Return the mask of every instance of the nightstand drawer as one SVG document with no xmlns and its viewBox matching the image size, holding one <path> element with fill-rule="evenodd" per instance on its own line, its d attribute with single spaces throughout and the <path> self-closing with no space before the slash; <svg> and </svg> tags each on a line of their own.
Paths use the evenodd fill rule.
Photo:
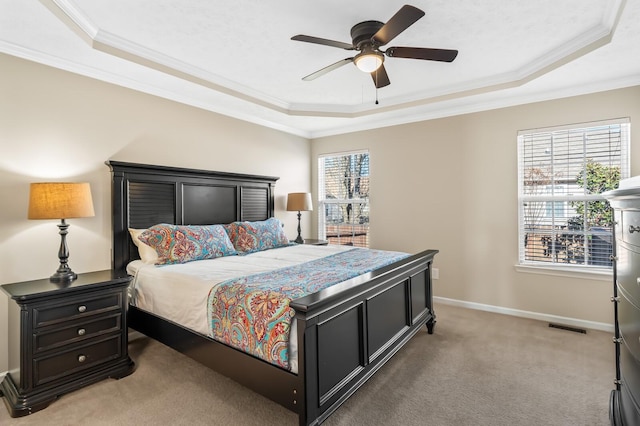
<svg viewBox="0 0 640 426">
<path fill-rule="evenodd" d="M 106 295 L 100 294 L 97 298 L 95 295 L 77 299 L 71 302 L 54 306 L 49 305 L 45 307 L 41 306 L 35 307 L 33 315 L 34 323 L 34 327 L 40 327 L 90 315 L 111 310 L 121 310 L 122 296 L 121 292 Z"/>
<path fill-rule="evenodd" d="M 89 319 L 74 323 L 73 325 L 61 327 L 60 326 L 44 331 L 33 334 L 33 347 L 34 353 L 38 353 L 68 344 L 74 343 L 108 333 L 117 331 L 121 329 L 121 314 L 119 312 L 106 316 L 101 316 L 97 319 Z"/>
<path fill-rule="evenodd" d="M 58 353 L 50 357 L 34 358 L 33 363 L 34 369 L 33 382 L 33 386 L 38 386 L 77 372 L 79 372 L 105 362 L 116 359 L 122 356 L 122 336 L 119 334 L 114 336 L 100 340 L 96 342 L 76 347 L 74 349 Z"/>
</svg>

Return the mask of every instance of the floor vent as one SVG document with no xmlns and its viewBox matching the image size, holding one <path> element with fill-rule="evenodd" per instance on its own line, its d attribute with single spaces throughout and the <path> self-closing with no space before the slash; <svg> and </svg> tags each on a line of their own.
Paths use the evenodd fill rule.
<svg viewBox="0 0 640 426">
<path fill-rule="evenodd" d="M 557 324 L 549 323 L 549 327 L 551 328 L 555 328 L 573 332 L 584 334 L 586 334 L 586 330 L 584 329 L 569 326 Z"/>
</svg>

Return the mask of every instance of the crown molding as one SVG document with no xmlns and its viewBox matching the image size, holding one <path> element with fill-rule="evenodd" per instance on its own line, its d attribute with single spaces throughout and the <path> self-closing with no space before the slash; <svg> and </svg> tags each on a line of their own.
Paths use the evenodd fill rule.
<svg viewBox="0 0 640 426">
<path fill-rule="evenodd" d="M 0 52 L 13 56 L 76 74 L 162 98 L 241 120 L 308 139 L 312 135 L 309 131 L 295 127 L 282 124 L 280 121 L 266 119 L 254 114 L 246 112 L 240 108 L 234 108 L 223 102 L 205 102 L 199 99 L 138 80 L 125 77 L 121 75 L 81 64 L 0 40 Z"/>
<path fill-rule="evenodd" d="M 394 126 L 468 114 L 546 101 L 584 95 L 636 86 L 640 86 L 640 75 L 623 76 L 619 79 L 602 81 L 585 85 L 578 85 L 562 89 L 523 95 L 522 94 L 498 96 L 490 99 L 476 98 L 472 101 L 468 99 L 457 99 L 439 104 L 408 111 L 404 114 L 392 117 L 381 117 L 374 122 L 370 121 L 362 121 L 341 126 L 336 126 L 326 130 L 311 131 L 310 138 L 312 139 Z"/>
<path fill-rule="evenodd" d="M 385 100 L 385 105 L 348 105 L 292 103 L 270 96 L 153 50 L 127 40 L 101 29 L 86 16 L 72 0 L 39 0 L 44 4 L 63 22 L 93 48 L 103 52 L 167 74 L 272 111 L 290 116 L 337 118 L 358 118 L 398 111 L 504 89 L 520 86 L 564 65 L 610 42 L 625 5 L 625 0 L 612 0 L 610 10 L 603 18 L 601 24 L 579 35 L 572 40 L 514 71 L 443 88 L 437 91 L 420 92 Z"/>
</svg>

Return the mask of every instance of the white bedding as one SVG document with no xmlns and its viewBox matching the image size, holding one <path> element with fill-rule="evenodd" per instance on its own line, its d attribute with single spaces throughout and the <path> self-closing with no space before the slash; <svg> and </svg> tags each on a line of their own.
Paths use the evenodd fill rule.
<svg viewBox="0 0 640 426">
<path fill-rule="evenodd" d="M 207 317 L 207 301 L 210 290 L 214 285 L 233 278 L 266 272 L 310 261 L 351 249 L 353 247 L 336 245 L 321 246 L 307 245 L 295 245 L 286 247 L 262 251 L 242 256 L 229 256 L 220 258 L 190 262 L 182 264 L 157 266 L 146 264 L 139 260 L 130 263 L 127 267 L 127 272 L 134 276 L 131 291 L 131 303 L 138 308 L 179 324 L 204 335 L 209 335 L 209 321 Z M 293 328 L 290 339 L 290 361 L 293 372 L 297 371 L 297 357 L 295 356 L 296 334 Z"/>
</svg>

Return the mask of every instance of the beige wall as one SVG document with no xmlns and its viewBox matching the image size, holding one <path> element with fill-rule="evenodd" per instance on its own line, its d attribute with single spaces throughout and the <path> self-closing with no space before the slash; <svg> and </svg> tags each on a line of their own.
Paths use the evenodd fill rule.
<svg viewBox="0 0 640 426">
<path fill-rule="evenodd" d="M 434 266 L 439 269 L 440 279 L 435 282 L 435 295 L 468 302 L 609 324 L 613 322 L 610 279 L 593 280 L 517 272 L 514 267 L 518 261 L 517 164 L 517 130 L 624 117 L 630 117 L 632 123 L 640 120 L 640 87 L 465 115 L 312 140 L 312 176 L 316 176 L 317 158 L 320 154 L 368 148 L 371 156 L 371 243 L 374 248 L 395 249 L 413 252 L 429 248 L 439 249 Z M 631 154 L 631 175 L 640 173 L 640 134 L 632 131 Z M 314 177 L 313 186 L 315 191 L 317 183 Z"/>
<path fill-rule="evenodd" d="M 234 172 L 280 176 L 276 189 L 276 216 L 285 221 L 287 234 L 293 239 L 296 234 L 297 218 L 295 213 L 285 211 L 285 199 L 288 192 L 306 191 L 310 190 L 310 142 L 306 139 L 165 100 L 5 55 L 0 55 L 0 195 L 2 202 L 0 226 L 0 284 L 49 277 L 58 266 L 57 252 L 60 241 L 56 220 L 30 221 L 26 219 L 30 181 L 90 181 L 96 213 L 95 218 L 71 219 L 68 240 L 71 266 L 77 273 L 109 268 L 111 256 L 110 173 L 104 162 L 109 159 L 124 161 Z M 7 370 L 7 297 L 0 291 L 0 373 Z"/>
</svg>

